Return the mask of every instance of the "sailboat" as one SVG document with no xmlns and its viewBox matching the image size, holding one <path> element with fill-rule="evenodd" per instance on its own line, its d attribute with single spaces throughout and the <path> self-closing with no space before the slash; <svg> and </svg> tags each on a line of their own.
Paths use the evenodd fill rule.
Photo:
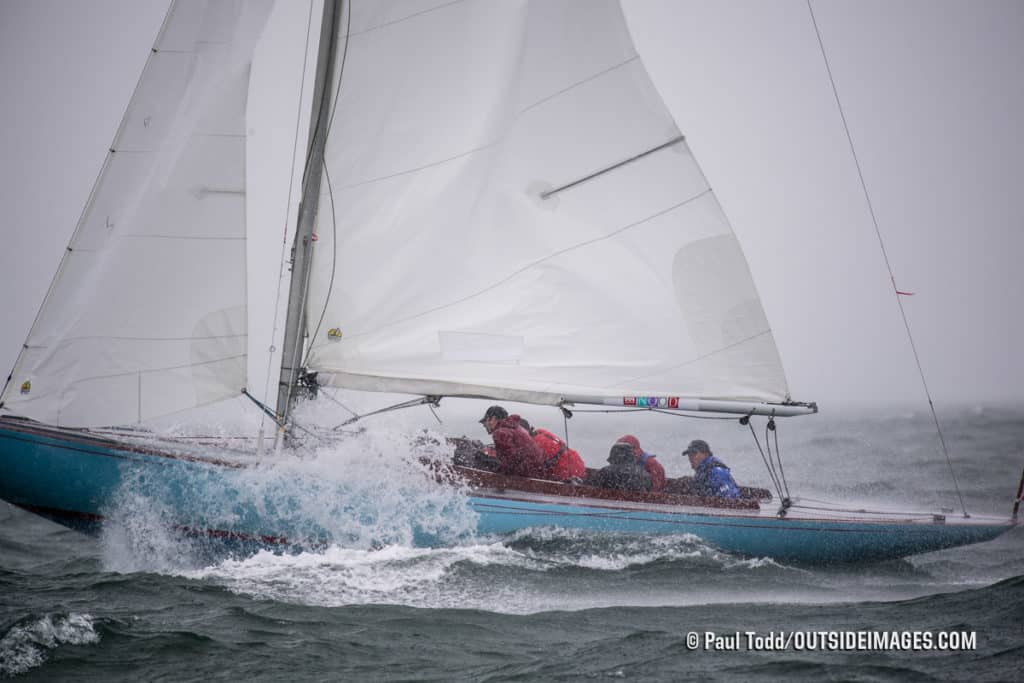
<svg viewBox="0 0 1024 683">
<path fill-rule="evenodd" d="M 252 240 L 245 209 L 246 107 L 253 53 L 271 13 L 268 1 L 176 0 L 171 6 L 84 212 L 0 399 L 0 499 L 78 530 L 97 532 L 126 488 L 169 507 L 168 526 L 177 532 L 245 548 L 305 549 L 344 540 L 282 512 L 289 501 L 236 502 L 237 478 L 266 458 L 290 458 L 302 439 L 342 438 L 295 423 L 294 401 L 327 388 L 410 394 L 422 405 L 458 396 L 556 406 L 568 414 L 577 406 L 723 414 L 772 420 L 816 413 L 817 404 L 792 400 L 780 356 L 742 250 L 702 171 L 644 68 L 616 1 L 451 2 L 447 0 L 324 3 L 319 23 L 309 138 L 293 247 L 276 407 L 267 407 L 247 385 L 246 358 L 267 348 L 247 334 L 246 244 Z M 540 525 L 628 534 L 691 533 L 729 552 L 808 562 L 873 561 L 991 540 L 1015 526 L 1016 518 L 801 507 L 782 488 L 729 501 L 692 495 L 681 480 L 671 493 L 622 492 L 499 474 L 456 461 L 429 472 L 464 489 L 480 533 L 503 533 Z M 241 392 L 277 423 L 275 442 L 249 452 L 148 435 L 136 430 L 149 420 L 237 398 Z M 212 498 L 230 513 L 214 517 L 198 502 Z"/>
</svg>

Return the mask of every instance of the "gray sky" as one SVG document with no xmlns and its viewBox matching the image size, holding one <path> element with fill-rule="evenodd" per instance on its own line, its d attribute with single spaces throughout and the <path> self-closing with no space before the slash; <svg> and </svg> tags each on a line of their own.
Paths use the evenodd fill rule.
<svg viewBox="0 0 1024 683">
<path fill-rule="evenodd" d="M 1024 274 L 1017 264 L 1024 250 L 1024 138 L 1018 128 L 1024 114 L 1024 1 L 857 0 L 813 5 L 898 287 L 916 294 L 902 298 L 933 395 L 938 405 L 1024 399 L 1024 366 L 1015 353 L 1024 343 L 1024 326 L 1019 303 L 1024 297 Z M 740 237 L 775 333 L 795 400 L 817 400 L 825 410 L 845 401 L 898 400 L 924 404 L 918 376 L 805 2 L 684 2 L 673 0 L 625 0 L 626 10 L 638 49 Z M 71 234 L 161 22 L 166 0 L 93 0 L 89 2 L 0 0 L 0 150 L 0 281 L 3 293 L 0 362 L 6 377 Z"/>
</svg>

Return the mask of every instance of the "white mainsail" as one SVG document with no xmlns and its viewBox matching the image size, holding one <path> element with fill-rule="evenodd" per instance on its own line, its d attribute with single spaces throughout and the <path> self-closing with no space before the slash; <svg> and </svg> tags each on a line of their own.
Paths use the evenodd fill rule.
<svg viewBox="0 0 1024 683">
<path fill-rule="evenodd" d="M 349 35 L 339 60 L 340 84 L 327 147 L 325 179 L 307 316 L 310 330 L 308 365 L 325 384 L 356 389 L 438 395 L 471 395 L 554 404 L 572 396 L 676 395 L 695 398 L 775 402 L 788 400 L 787 385 L 772 333 L 733 231 L 635 51 L 618 2 L 565 0 L 496 3 L 465 1 L 350 3 Z"/>
<path fill-rule="evenodd" d="M 550 404 L 631 396 L 677 396 L 680 409 L 699 401 L 785 402 L 789 395 L 780 359 L 742 251 L 722 210 L 636 53 L 618 2 L 566 0 L 344 2 L 337 73 L 307 310 L 307 367 L 325 384 L 362 390 L 488 397 Z M 15 413 L 58 425 L 89 426 L 134 423 L 235 396 L 246 383 L 245 109 L 252 52 L 269 12 L 269 3 L 238 0 L 176 0 L 171 9 L 69 248 L 0 402 Z"/>
<path fill-rule="evenodd" d="M 252 48 L 262 29 L 271 3 L 240 0 L 179 0 L 172 5 L 59 270 L 0 401 L 13 412 L 57 425 L 88 426 L 134 423 L 236 395 L 245 383 L 246 326 L 245 247 L 245 108 Z"/>
</svg>

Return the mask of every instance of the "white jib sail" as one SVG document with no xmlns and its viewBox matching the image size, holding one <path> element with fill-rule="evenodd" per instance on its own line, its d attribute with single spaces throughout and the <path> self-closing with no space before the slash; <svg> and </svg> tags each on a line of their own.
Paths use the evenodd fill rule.
<svg viewBox="0 0 1024 683">
<path fill-rule="evenodd" d="M 740 246 L 715 197 L 635 51 L 619 5 L 614 1 L 549 0 L 500 3 L 468 0 L 464 2 L 353 2 L 329 143 L 308 314 L 312 337 L 308 364 L 326 384 L 359 389 L 445 395 L 473 395 L 554 404 L 566 396 L 680 395 L 685 397 L 775 401 L 788 399 L 787 384 L 773 337 Z"/>
<path fill-rule="evenodd" d="M 178 0 L 172 5 L 67 252 L 2 397 L 5 409 L 58 425 L 89 426 L 133 423 L 237 395 L 245 380 L 246 328 L 245 243 L 245 108 L 251 53 L 269 10 L 269 3 L 240 0 Z"/>
</svg>

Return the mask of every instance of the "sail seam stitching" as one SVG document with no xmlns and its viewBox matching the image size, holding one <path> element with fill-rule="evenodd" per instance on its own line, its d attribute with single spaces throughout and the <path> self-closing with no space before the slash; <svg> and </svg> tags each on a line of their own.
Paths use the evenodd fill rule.
<svg viewBox="0 0 1024 683">
<path fill-rule="evenodd" d="M 495 147 L 504 140 L 506 136 L 501 136 L 496 140 L 483 145 L 452 156 L 416 167 L 339 186 L 339 191 L 350 189 L 415 173 L 445 164 Z M 632 58 L 571 85 L 526 107 L 518 112 L 517 117 L 538 106 L 568 91 L 639 59 L 636 55 Z"/>
<path fill-rule="evenodd" d="M 748 337 L 709 352 L 703 355 L 669 367 L 660 369 L 655 372 L 640 375 L 623 380 L 612 385 L 609 388 L 617 387 L 632 382 L 644 379 L 653 375 L 662 375 L 666 372 L 674 370 L 703 361 L 716 355 L 722 352 L 730 350 L 771 333 L 771 328 L 769 327 Z"/>
<path fill-rule="evenodd" d="M 610 239 L 626 231 L 674 211 L 699 199 L 711 193 L 711 188 L 707 189 L 685 200 L 628 225 L 624 226 L 604 235 L 572 245 L 536 260 L 522 267 L 490 285 L 462 298 L 427 310 L 405 318 L 389 322 L 378 327 L 372 331 L 377 331 L 399 324 L 457 305 L 486 293 L 504 284 L 525 272 L 543 263 L 568 253 L 593 244 Z M 361 337 L 369 332 L 349 334 L 349 339 Z"/>
<path fill-rule="evenodd" d="M 155 234 L 126 233 L 116 236 L 120 238 L 149 239 L 163 239 L 186 240 L 209 241 L 246 241 L 246 236 L 196 236 Z M 80 248 L 75 251 L 87 251 Z M 216 193 L 219 194 L 230 194 L 228 193 Z M 99 251 L 97 250 L 88 250 L 91 251 Z"/>
<path fill-rule="evenodd" d="M 584 84 L 585 84 L 611 72 L 639 60 L 639 56 L 635 55 L 628 59 L 574 83 L 527 106 L 519 111 L 518 115 L 524 114 L 534 108 Z"/>
<path fill-rule="evenodd" d="M 103 340 L 130 341 L 194 341 L 239 338 L 244 338 L 248 336 L 245 332 L 240 334 L 220 335 L 197 337 L 147 337 L 90 335 L 64 338 L 59 343 L 52 345 L 38 345 L 26 344 L 26 348 L 33 349 L 37 349 L 56 348 L 72 341 Z"/>
<path fill-rule="evenodd" d="M 69 387 L 84 382 L 93 380 L 102 379 L 133 376 L 139 374 L 151 374 L 175 370 L 179 370 L 210 365 L 227 361 L 242 359 L 246 358 L 246 353 L 209 360 L 198 363 L 189 363 L 180 365 L 145 369 L 136 369 L 120 373 L 106 374 L 80 378 L 70 382 L 65 386 Z"/>
<path fill-rule="evenodd" d="M 462 4 L 466 0 L 453 0 L 450 2 L 431 8 L 388 22 L 374 26 L 371 26 L 361 31 L 347 34 L 350 37 L 359 36 L 383 29 L 415 18 L 427 14 L 458 4 Z"/>
<path fill-rule="evenodd" d="M 499 139 L 476 148 L 460 153 L 456 155 L 417 167 L 396 172 L 388 175 L 371 178 L 354 183 L 340 186 L 338 190 L 346 190 L 394 178 L 419 172 L 430 168 L 439 166 L 492 148 L 499 144 L 505 137 Z"/>
</svg>

